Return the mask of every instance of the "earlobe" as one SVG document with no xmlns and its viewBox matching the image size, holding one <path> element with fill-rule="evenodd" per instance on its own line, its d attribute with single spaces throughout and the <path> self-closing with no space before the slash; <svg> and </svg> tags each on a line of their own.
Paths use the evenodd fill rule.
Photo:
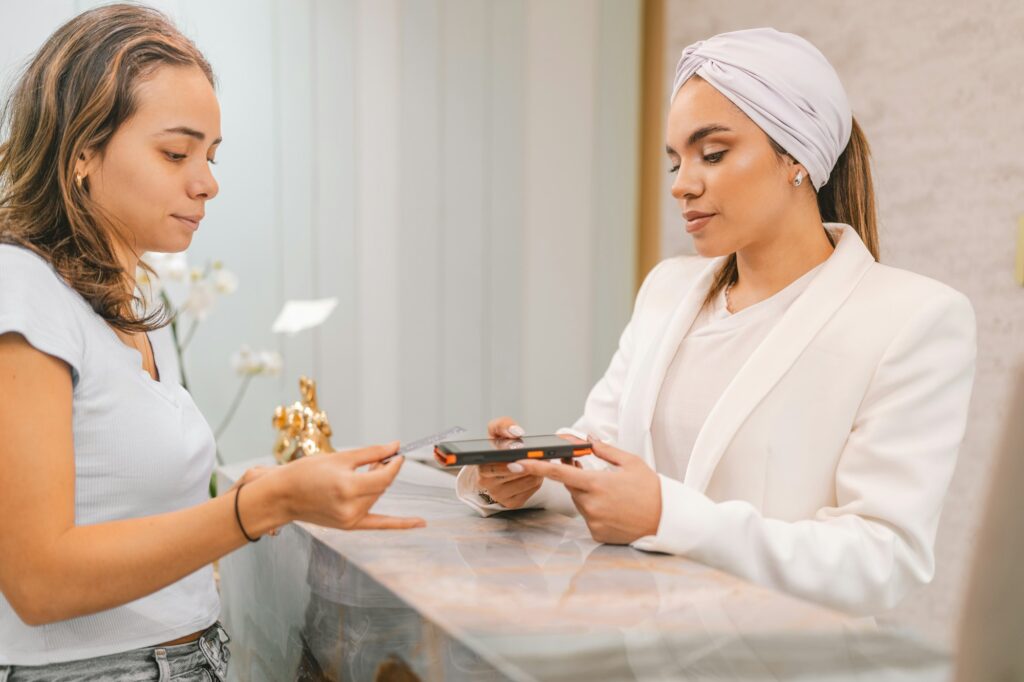
<svg viewBox="0 0 1024 682">
<path fill-rule="evenodd" d="M 92 167 L 95 157 L 95 153 L 91 150 L 83 150 L 78 156 L 75 166 L 75 171 L 76 175 L 81 175 L 83 178 L 88 176 L 93 169 Z"/>
<path fill-rule="evenodd" d="M 94 155 L 91 151 L 83 151 L 78 155 L 78 159 L 75 165 L 74 182 L 75 186 L 80 190 L 87 190 L 88 186 L 86 183 L 92 169 L 91 167 Z"/>
</svg>

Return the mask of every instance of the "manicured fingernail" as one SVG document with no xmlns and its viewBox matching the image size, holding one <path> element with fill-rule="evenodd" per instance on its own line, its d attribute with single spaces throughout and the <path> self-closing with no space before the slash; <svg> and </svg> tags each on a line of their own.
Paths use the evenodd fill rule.
<svg viewBox="0 0 1024 682">
<path fill-rule="evenodd" d="M 525 435 L 525 431 L 518 425 L 513 425 L 508 428 L 509 434 L 515 437 L 521 437 Z"/>
<path fill-rule="evenodd" d="M 516 462 L 508 463 L 508 470 L 513 473 L 520 473 L 524 471 L 524 469 L 522 465 Z"/>
</svg>

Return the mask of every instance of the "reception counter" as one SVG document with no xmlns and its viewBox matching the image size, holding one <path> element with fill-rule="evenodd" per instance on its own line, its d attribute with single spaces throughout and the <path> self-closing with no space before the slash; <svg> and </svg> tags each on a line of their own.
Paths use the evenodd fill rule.
<svg viewBox="0 0 1024 682">
<path fill-rule="evenodd" d="M 409 460 L 375 512 L 425 517 L 428 527 L 409 531 L 342 532 L 298 522 L 221 560 L 222 620 L 232 637 L 231 676 L 237 680 L 702 680 L 946 680 L 950 669 L 948 654 L 906 632 L 881 631 L 869 620 L 856 619 L 752 584 L 689 560 L 594 543 L 581 519 L 538 510 L 516 511 L 484 519 L 454 497 L 452 475 Z M 245 469 L 266 460 L 227 466 L 218 472 L 218 488 L 225 491 Z"/>
</svg>

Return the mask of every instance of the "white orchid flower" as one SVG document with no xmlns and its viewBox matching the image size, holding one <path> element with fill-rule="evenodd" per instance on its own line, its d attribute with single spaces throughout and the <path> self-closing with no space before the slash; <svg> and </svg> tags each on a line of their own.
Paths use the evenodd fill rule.
<svg viewBox="0 0 1024 682">
<path fill-rule="evenodd" d="M 231 356 L 231 365 L 234 371 L 240 375 L 251 374 L 255 361 L 253 352 L 247 345 L 243 345 L 238 351 Z"/>
<path fill-rule="evenodd" d="M 231 365 L 235 372 L 241 376 L 257 376 L 262 375 L 275 376 L 280 373 L 283 363 L 282 357 L 279 352 L 266 350 L 260 351 L 254 351 L 244 344 L 231 358 Z"/>
<path fill-rule="evenodd" d="M 215 294 L 214 289 L 211 283 L 201 279 L 193 282 L 186 299 L 181 306 L 181 311 L 186 312 L 193 316 L 197 320 L 204 320 L 212 310 L 215 302 Z"/>
<path fill-rule="evenodd" d="M 283 365 L 283 359 L 280 353 L 276 351 L 262 351 L 260 354 L 260 361 L 262 368 L 262 374 L 270 376 L 278 376 L 281 372 Z"/>
<path fill-rule="evenodd" d="M 164 281 L 184 282 L 189 269 L 186 253 L 162 253 L 148 252 L 142 255 L 142 260 L 156 273 L 157 277 Z"/>
<path fill-rule="evenodd" d="M 160 279 L 151 276 L 149 272 L 140 267 L 136 272 L 136 285 L 141 296 L 145 309 L 150 310 L 154 309 L 155 305 L 159 300 L 163 287 Z"/>
<path fill-rule="evenodd" d="M 218 294 L 227 295 L 234 293 L 238 287 L 238 278 L 234 273 L 224 268 L 215 266 L 212 276 L 213 284 L 215 289 Z"/>
</svg>

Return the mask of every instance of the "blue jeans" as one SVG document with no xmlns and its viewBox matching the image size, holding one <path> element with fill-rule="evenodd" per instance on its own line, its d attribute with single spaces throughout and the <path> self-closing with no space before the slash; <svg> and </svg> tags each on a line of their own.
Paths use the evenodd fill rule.
<svg viewBox="0 0 1024 682">
<path fill-rule="evenodd" d="M 125 652 L 81 660 L 35 666 L 0 666 L 0 682 L 67 682 L 115 680 L 129 682 L 196 682 L 225 682 L 230 654 L 226 644 L 231 640 L 221 625 L 217 623 L 208 629 L 194 642 L 173 646 L 141 648 Z"/>
</svg>

